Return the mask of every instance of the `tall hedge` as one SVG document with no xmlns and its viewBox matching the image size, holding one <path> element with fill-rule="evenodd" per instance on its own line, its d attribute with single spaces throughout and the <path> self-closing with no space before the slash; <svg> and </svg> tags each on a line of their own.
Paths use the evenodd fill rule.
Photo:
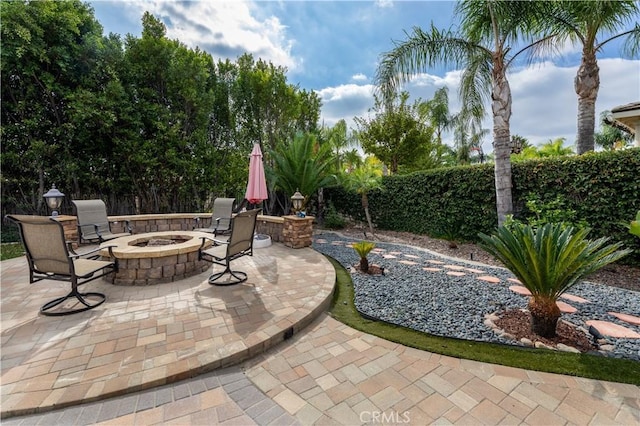
<svg viewBox="0 0 640 426">
<path fill-rule="evenodd" d="M 535 160 L 512 164 L 512 171 L 515 218 L 525 219 L 532 214 L 525 207 L 526 198 L 532 193 L 544 200 L 553 200 L 557 195 L 564 199 L 566 208 L 576 211 L 576 220 L 585 220 L 592 229 L 591 238 L 608 236 L 635 250 L 628 260 L 640 264 L 640 239 L 629 234 L 620 222 L 629 223 L 640 208 L 640 148 L 634 148 L 620 151 L 592 153 L 574 157 L 563 157 Z M 478 232 L 491 233 L 497 226 L 493 164 L 484 164 L 418 172 L 408 175 L 398 175 L 383 177 L 383 190 L 369 193 L 369 207 L 374 222 L 379 229 L 391 230 L 476 241 Z M 326 191 L 326 198 L 330 200 L 339 212 L 358 219 L 364 219 L 359 195 L 346 193 L 342 188 L 333 188 Z"/>
</svg>

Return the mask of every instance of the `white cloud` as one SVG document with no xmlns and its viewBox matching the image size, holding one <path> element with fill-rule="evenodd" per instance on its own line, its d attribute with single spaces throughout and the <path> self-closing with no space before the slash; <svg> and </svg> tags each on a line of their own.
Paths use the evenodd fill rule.
<svg viewBox="0 0 640 426">
<path fill-rule="evenodd" d="M 178 39 L 186 45 L 193 48 L 197 46 L 210 53 L 216 58 L 227 58 L 234 60 L 245 52 L 253 54 L 255 59 L 261 58 L 276 65 L 284 66 L 293 71 L 302 66 L 302 61 L 292 55 L 291 51 L 295 41 L 287 36 L 286 26 L 282 25 L 277 17 L 269 16 L 261 19 L 254 17 L 258 14 L 252 1 L 205 1 L 171 2 L 157 0 L 146 2 L 135 1 L 128 4 L 128 8 L 137 8 L 139 17 L 147 10 L 163 21 L 167 27 L 167 38 Z"/>
<path fill-rule="evenodd" d="M 321 122 L 327 126 L 332 126 L 341 119 L 345 120 L 349 129 L 354 126 L 353 118 L 356 116 L 362 116 L 366 115 L 368 109 L 373 106 L 373 85 L 368 85 L 347 84 L 334 87 L 328 87 L 324 89 L 316 91 L 322 102 Z"/>
<path fill-rule="evenodd" d="M 376 6 L 382 9 L 387 8 L 393 7 L 393 0 L 376 0 L 375 2 Z"/>
<path fill-rule="evenodd" d="M 365 74 L 359 73 L 354 75 L 350 78 L 354 81 L 364 81 L 368 80 L 368 78 Z"/>
</svg>

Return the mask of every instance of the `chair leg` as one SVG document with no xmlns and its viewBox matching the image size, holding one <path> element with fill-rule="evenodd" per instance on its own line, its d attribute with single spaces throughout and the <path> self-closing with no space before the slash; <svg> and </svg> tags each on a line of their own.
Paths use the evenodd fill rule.
<svg viewBox="0 0 640 426">
<path fill-rule="evenodd" d="M 41 307 L 40 311 L 43 315 L 50 316 L 63 316 L 78 313 L 92 309 L 102 304 L 106 300 L 106 296 L 104 294 L 95 292 L 79 293 L 75 287 L 70 293 L 65 296 L 52 300 Z M 61 304 L 67 300 L 75 298 L 85 306 L 76 309 L 50 312 L 49 310 Z M 100 299 L 97 302 L 91 303 L 85 299 L 87 297 L 96 297 Z"/>
<path fill-rule="evenodd" d="M 247 281 L 247 274 L 241 271 L 232 271 L 229 265 L 227 265 L 224 271 L 217 273 L 213 274 L 209 277 L 208 281 L 210 285 L 225 286 L 238 284 Z M 228 274 L 236 280 L 222 281 L 217 281 L 222 277 L 227 274 Z"/>
</svg>

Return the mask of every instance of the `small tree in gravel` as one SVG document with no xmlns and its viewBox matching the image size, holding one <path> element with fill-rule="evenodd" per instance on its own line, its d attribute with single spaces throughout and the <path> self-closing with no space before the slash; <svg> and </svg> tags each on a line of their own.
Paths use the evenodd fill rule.
<svg viewBox="0 0 640 426">
<path fill-rule="evenodd" d="M 352 246 L 356 252 L 360 257 L 359 267 L 362 273 L 368 273 L 369 269 L 369 264 L 367 256 L 376 245 L 372 242 L 365 241 L 361 241 L 352 245 Z"/>
<path fill-rule="evenodd" d="M 480 233 L 483 248 L 503 263 L 522 283 L 532 294 L 528 307 L 532 321 L 532 331 L 540 336 L 550 338 L 556 335 L 557 322 L 561 314 L 556 302 L 563 293 L 586 276 L 608 264 L 617 261 L 632 251 L 628 250 L 619 250 L 621 243 L 605 245 L 609 238 L 600 238 L 594 241 L 586 239 L 589 228 L 578 229 L 559 223 L 550 223 L 537 228 L 515 222 L 507 227 L 502 226 L 491 236 Z"/>
</svg>

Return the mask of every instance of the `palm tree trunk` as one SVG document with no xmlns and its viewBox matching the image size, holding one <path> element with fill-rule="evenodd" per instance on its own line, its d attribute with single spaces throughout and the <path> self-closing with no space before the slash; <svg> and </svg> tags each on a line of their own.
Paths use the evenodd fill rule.
<svg viewBox="0 0 640 426">
<path fill-rule="evenodd" d="M 557 323 L 561 315 L 560 309 L 558 307 L 555 300 L 549 299 L 536 299 L 532 297 L 528 304 L 528 308 L 531 315 L 532 322 L 531 325 L 533 332 L 542 337 L 552 338 L 556 336 Z"/>
<path fill-rule="evenodd" d="M 363 192 L 361 201 L 365 212 L 365 214 L 369 228 L 369 229 L 371 233 L 374 237 L 374 233 L 370 214 L 368 208 L 368 198 L 366 193 L 364 193 Z"/>
<path fill-rule="evenodd" d="M 360 260 L 359 265 L 360 271 L 364 273 L 368 273 L 369 269 L 369 265 L 368 258 L 366 257 L 362 257 Z"/>
<path fill-rule="evenodd" d="M 578 111 L 577 132 L 576 151 L 578 155 L 594 150 L 595 109 L 595 106 L 600 83 L 599 76 L 599 69 L 596 57 L 594 52 L 583 52 L 582 61 L 574 81 L 575 90 L 578 97 Z"/>
<path fill-rule="evenodd" d="M 505 221 L 507 215 L 511 214 L 513 210 L 512 191 L 512 183 L 510 157 L 511 150 L 510 145 L 510 135 L 509 124 L 511 113 L 511 106 L 512 102 L 510 88 L 508 81 L 506 78 L 502 64 L 497 64 L 493 70 L 492 105 L 492 110 L 494 119 L 493 126 L 493 135 L 494 139 L 493 143 L 495 158 L 495 166 L 494 173 L 495 177 L 496 199 L 496 204 L 498 220 L 498 226 L 502 225 Z"/>
</svg>

